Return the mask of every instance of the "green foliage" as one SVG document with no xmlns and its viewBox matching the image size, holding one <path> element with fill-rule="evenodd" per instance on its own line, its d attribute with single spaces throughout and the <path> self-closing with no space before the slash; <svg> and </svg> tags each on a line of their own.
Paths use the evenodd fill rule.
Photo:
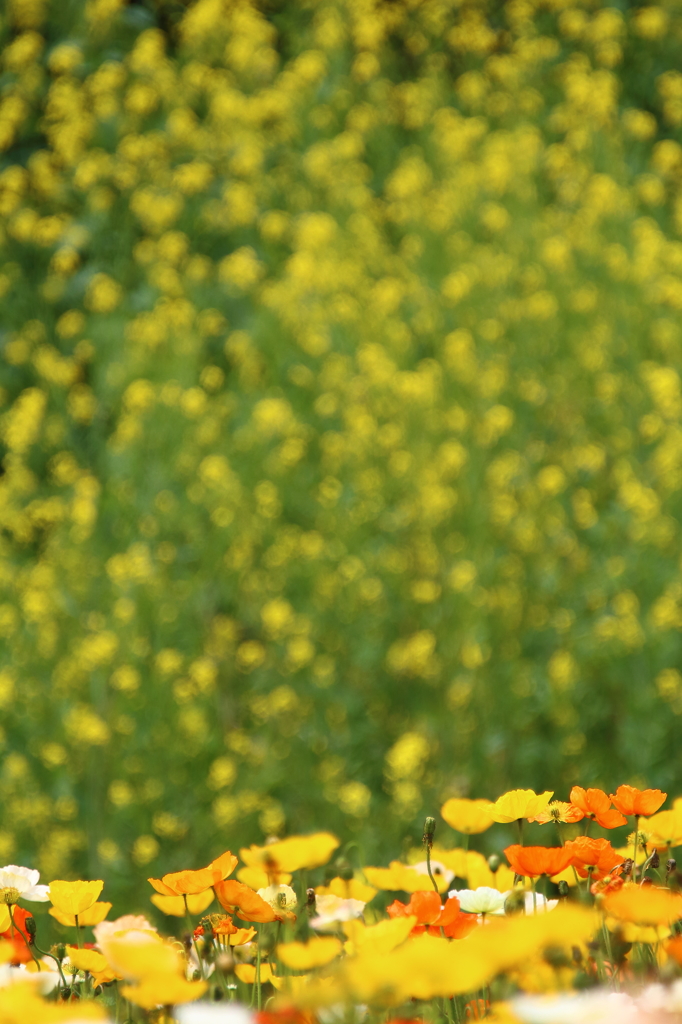
<svg viewBox="0 0 682 1024">
<path fill-rule="evenodd" d="M 0 117 L 0 288 L 3 296 L 0 516 L 2 772 L 1 858 L 36 864 L 50 877 L 86 872 L 130 896 L 131 863 L 157 874 L 273 833 L 328 827 L 362 842 L 371 861 L 455 793 L 493 797 L 513 784 L 565 788 L 579 777 L 608 787 L 625 777 L 667 787 L 682 784 L 676 757 L 682 680 L 677 669 L 682 597 L 678 560 L 682 455 L 679 312 L 682 307 L 681 76 L 677 70 L 682 20 L 676 5 L 622 10 L 601 5 L 326 2 L 268 7 L 218 0 L 153 5 L 10 0 L 3 15 Z"/>
</svg>

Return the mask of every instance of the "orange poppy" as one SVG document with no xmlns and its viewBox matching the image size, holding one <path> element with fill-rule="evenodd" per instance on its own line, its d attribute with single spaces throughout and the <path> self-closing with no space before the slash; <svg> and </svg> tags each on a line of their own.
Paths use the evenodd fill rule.
<svg viewBox="0 0 682 1024">
<path fill-rule="evenodd" d="M 554 875 L 558 874 L 567 868 L 571 862 L 571 854 L 561 847 L 525 847 L 515 844 L 508 847 L 504 851 L 511 867 L 518 876 L 537 877 L 541 875 Z"/>
<path fill-rule="evenodd" d="M 148 880 L 155 890 L 162 895 L 171 896 L 195 895 L 205 891 L 229 876 L 238 863 L 238 858 L 228 850 L 206 867 L 198 870 L 185 870 L 164 875 L 161 879 L 149 878 Z"/>
<path fill-rule="evenodd" d="M 396 900 L 387 907 L 387 912 L 391 918 L 412 916 L 416 917 L 418 925 L 432 924 L 440 915 L 443 909 L 439 894 L 434 891 L 420 891 L 413 893 L 408 905 Z M 459 910 L 459 901 L 455 900 L 457 910 Z"/>
<path fill-rule="evenodd" d="M 214 889 L 221 906 L 231 913 L 237 912 L 237 916 L 243 920 L 264 923 L 290 919 L 290 915 L 285 913 L 279 914 L 260 896 L 245 884 L 235 880 L 224 880 L 215 884 Z"/>
<path fill-rule="evenodd" d="M 592 868 L 592 876 L 596 881 L 609 873 L 618 865 L 623 862 L 623 856 L 614 850 L 610 842 L 606 839 L 595 839 L 585 836 L 580 836 L 575 840 L 566 842 L 565 849 L 570 852 L 571 862 L 582 878 L 586 878 L 588 874 L 588 868 Z"/>
<path fill-rule="evenodd" d="M 605 895 L 612 892 L 615 892 L 622 888 L 625 880 L 621 877 L 623 866 L 619 864 L 610 872 L 597 880 L 591 885 L 590 890 L 593 895 Z"/>
<path fill-rule="evenodd" d="M 577 821 L 584 817 L 594 820 L 601 826 L 608 829 L 615 828 L 626 824 L 626 820 L 619 810 L 611 809 L 611 799 L 603 790 L 591 788 L 586 789 L 575 785 L 570 792 L 570 804 L 581 814 L 571 820 Z"/>
<path fill-rule="evenodd" d="M 27 931 L 25 925 L 26 919 L 34 917 L 31 913 L 18 905 L 14 905 L 12 915 L 13 927 L 4 932 L 0 932 L 0 940 L 5 939 L 12 943 L 14 947 L 12 958 L 10 962 L 14 964 L 27 963 L 34 959 L 29 946 L 32 940 Z"/>
<path fill-rule="evenodd" d="M 552 801 L 533 819 L 537 822 L 542 823 L 558 822 L 569 823 L 575 823 L 583 818 L 582 812 L 576 807 L 569 803 L 561 801 Z"/>
<path fill-rule="evenodd" d="M 476 915 L 461 912 L 459 901 L 456 897 L 449 897 L 445 904 L 441 904 L 439 895 L 434 891 L 420 891 L 413 893 L 409 903 L 405 904 L 396 900 L 386 908 L 390 918 L 407 917 L 417 917 L 417 923 L 412 930 L 411 935 L 419 935 L 427 930 L 433 935 L 439 936 L 441 932 L 448 938 L 463 938 L 478 924 Z"/>
<path fill-rule="evenodd" d="M 654 814 L 661 806 L 668 795 L 657 789 L 640 790 L 628 785 L 622 785 L 617 788 L 616 794 L 612 794 L 610 798 L 616 808 L 623 814 L 631 816 L 649 816 Z"/>
</svg>

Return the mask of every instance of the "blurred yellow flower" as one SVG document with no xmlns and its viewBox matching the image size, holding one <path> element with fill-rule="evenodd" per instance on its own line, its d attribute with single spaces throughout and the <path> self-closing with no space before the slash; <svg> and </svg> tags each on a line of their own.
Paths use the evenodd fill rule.
<svg viewBox="0 0 682 1024">
<path fill-rule="evenodd" d="M 309 939 L 306 943 L 298 942 L 290 942 L 278 945 L 276 949 L 276 955 L 287 967 L 299 971 L 306 971 L 326 965 L 336 958 L 341 953 L 342 945 L 340 940 L 334 937 L 319 937 Z"/>
<path fill-rule="evenodd" d="M 491 814 L 494 821 L 501 823 L 508 823 L 525 818 L 529 821 L 533 820 L 547 807 L 554 792 L 546 791 L 541 794 L 537 794 L 532 790 L 519 789 L 510 791 L 501 796 L 491 807 Z"/>
<path fill-rule="evenodd" d="M 106 902 L 95 902 L 87 909 L 78 914 L 78 924 L 82 926 L 94 926 L 102 922 L 107 916 L 113 904 Z M 53 917 L 61 924 L 73 927 L 76 925 L 76 919 L 74 914 L 66 913 L 54 906 L 49 909 L 49 914 Z"/>
<path fill-rule="evenodd" d="M 493 823 L 492 810 L 493 804 L 490 800 L 480 799 L 472 800 L 464 798 L 450 798 L 441 808 L 441 814 L 447 824 L 460 833 L 471 835 L 481 833 L 490 827 Z"/>
<path fill-rule="evenodd" d="M 185 917 L 188 911 L 192 915 L 198 915 L 204 912 L 216 898 L 212 888 L 202 893 L 189 895 L 186 898 L 187 906 L 185 906 L 185 897 L 162 895 L 155 893 L 150 897 L 151 902 L 166 915 L 180 917 Z"/>
</svg>

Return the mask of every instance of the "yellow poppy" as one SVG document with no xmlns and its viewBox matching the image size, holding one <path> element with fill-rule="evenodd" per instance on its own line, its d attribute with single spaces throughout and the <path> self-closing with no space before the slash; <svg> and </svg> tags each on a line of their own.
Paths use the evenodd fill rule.
<svg viewBox="0 0 682 1024">
<path fill-rule="evenodd" d="M 80 924 L 80 915 L 92 907 L 97 900 L 103 888 L 104 882 L 100 880 L 88 881 L 73 881 L 55 880 L 50 883 L 50 899 L 55 909 L 64 914 L 71 915 L 78 915 Z"/>
<path fill-rule="evenodd" d="M 363 872 L 369 883 L 377 889 L 388 891 L 402 891 L 410 893 L 420 891 L 434 889 L 428 874 L 419 872 L 399 861 L 392 861 L 388 868 L 366 867 Z M 449 881 L 441 874 L 436 880 L 439 892 L 445 891 L 448 887 Z"/>
<path fill-rule="evenodd" d="M 525 818 L 531 822 L 548 805 L 554 793 L 547 791 L 537 795 L 533 790 L 516 789 L 508 792 L 499 797 L 497 801 L 491 807 L 491 816 L 495 822 L 508 823 Z"/>
<path fill-rule="evenodd" d="M 399 946 L 407 939 L 418 920 L 414 915 L 383 920 L 374 925 L 367 926 L 358 920 L 344 922 L 343 930 L 348 940 L 345 945 L 345 951 L 351 955 L 360 952 L 380 956 L 390 952 Z"/>
<path fill-rule="evenodd" d="M 241 928 L 225 937 L 228 945 L 233 946 L 243 945 L 251 941 L 256 934 L 256 929 L 252 927 L 250 928 Z"/>
<path fill-rule="evenodd" d="M 276 950 L 278 958 L 289 968 L 299 971 L 306 971 L 326 965 L 338 956 L 342 948 L 341 942 L 336 937 L 320 937 L 310 939 L 307 943 L 295 942 L 280 944 Z"/>
<path fill-rule="evenodd" d="M 682 807 L 674 806 L 672 810 L 661 811 L 648 819 L 646 823 L 646 830 L 648 834 L 648 844 L 659 849 L 664 849 L 668 847 L 677 847 L 682 845 Z"/>
<path fill-rule="evenodd" d="M 247 984 L 252 984 L 256 982 L 256 966 L 252 964 L 239 964 L 234 967 L 236 976 L 243 982 Z M 275 974 L 274 967 L 268 962 L 260 964 L 260 980 L 262 984 L 269 982 Z"/>
<path fill-rule="evenodd" d="M 82 926 L 94 926 L 102 922 L 106 917 L 112 906 L 111 903 L 98 901 L 78 915 L 78 923 Z M 76 925 L 75 915 L 64 912 L 53 906 L 49 910 L 49 914 L 61 924 L 73 927 Z"/>
<path fill-rule="evenodd" d="M 237 879 L 256 891 L 260 889 L 268 887 L 270 883 L 270 877 L 266 871 L 259 867 L 247 866 L 240 869 L 236 874 Z M 290 873 L 284 872 L 277 872 L 278 880 L 279 884 L 287 884 L 291 882 L 292 877 Z"/>
<path fill-rule="evenodd" d="M 100 944 L 103 953 L 111 967 L 125 978 L 132 979 L 142 978 L 149 974 L 170 973 L 181 970 L 183 961 L 178 947 L 164 942 L 155 932 L 130 932 L 122 935 L 103 938 Z"/>
<path fill-rule="evenodd" d="M 213 890 L 209 889 L 202 893 L 187 896 L 187 911 L 185 905 L 185 897 L 162 895 L 155 893 L 150 897 L 151 902 L 165 914 L 170 916 L 185 917 L 188 909 L 191 915 L 198 915 L 208 908 L 215 898 Z"/>
<path fill-rule="evenodd" d="M 86 971 L 92 973 L 105 971 L 108 966 L 106 958 L 100 953 L 95 950 L 89 949 L 82 949 L 75 947 L 67 946 L 66 952 L 71 964 L 79 970 Z"/>
<path fill-rule="evenodd" d="M 682 916 L 682 894 L 666 889 L 654 886 L 643 887 L 632 883 L 623 886 L 620 890 L 607 894 L 603 901 L 604 911 L 610 916 L 639 925 L 658 925 L 669 924 Z"/>
<path fill-rule="evenodd" d="M 339 877 L 335 877 L 325 886 L 319 886 L 315 888 L 316 895 L 334 895 L 344 899 L 354 899 L 366 903 L 370 902 L 377 893 L 377 889 L 363 883 L 356 879 L 345 880 Z"/>
<path fill-rule="evenodd" d="M 240 857 L 248 867 L 257 867 L 271 875 L 283 872 L 293 872 L 302 868 L 313 868 L 326 864 L 341 841 L 327 831 L 304 836 L 292 836 L 285 839 L 262 847 L 256 846 L 240 850 Z"/>
<path fill-rule="evenodd" d="M 160 1005 L 167 1006 L 182 1004 L 196 1000 L 204 994 L 208 987 L 208 983 L 202 980 L 188 981 L 179 973 L 153 973 L 144 977 L 142 981 L 134 985 L 125 985 L 121 987 L 121 994 L 126 998 L 137 1005 L 148 1010 Z"/>
<path fill-rule="evenodd" d="M 484 799 L 451 798 L 441 807 L 441 814 L 447 824 L 460 833 L 469 835 L 481 833 L 486 830 L 492 825 L 494 820 L 491 813 L 493 805 L 491 801 Z"/>
</svg>

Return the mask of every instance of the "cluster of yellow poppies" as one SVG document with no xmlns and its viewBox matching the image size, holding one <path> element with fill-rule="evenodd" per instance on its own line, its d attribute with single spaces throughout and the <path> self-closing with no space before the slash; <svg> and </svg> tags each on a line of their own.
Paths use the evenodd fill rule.
<svg viewBox="0 0 682 1024">
<path fill-rule="evenodd" d="M 352 866 L 342 855 L 327 868 L 325 885 L 308 885 L 314 871 L 329 864 L 341 844 L 329 831 L 294 837 L 222 854 L 204 868 L 179 870 L 150 880 L 153 904 L 171 918 L 185 919 L 179 935 L 164 937 L 144 914 L 107 919 L 112 904 L 100 901 L 103 881 L 56 881 L 40 886 L 37 871 L 10 865 L 0 870 L 0 966 L 0 1024 L 136 1020 L 171 1024 L 314 1024 L 340 1012 L 353 1016 L 359 1007 L 375 1020 L 443 1021 L 452 1024 L 478 1019 L 518 1024 L 585 1020 L 608 1023 L 608 1005 L 635 1012 L 638 999 L 682 1014 L 682 877 L 670 852 L 681 843 L 682 800 L 660 813 L 666 793 L 623 785 L 613 794 L 574 786 L 566 802 L 552 801 L 552 792 L 510 791 L 495 801 L 448 800 L 440 812 L 464 836 L 480 833 L 495 822 L 518 825 L 520 842 L 487 859 L 465 847 L 434 846 L 435 818 L 426 818 L 422 848 L 386 867 Z M 71 940 L 43 950 L 36 920 L 23 904 L 50 900 L 52 916 L 70 932 Z M 523 846 L 522 820 L 557 826 L 555 845 Z M 635 831 L 622 849 L 587 832 L 622 828 L 630 821 Z"/>
</svg>

